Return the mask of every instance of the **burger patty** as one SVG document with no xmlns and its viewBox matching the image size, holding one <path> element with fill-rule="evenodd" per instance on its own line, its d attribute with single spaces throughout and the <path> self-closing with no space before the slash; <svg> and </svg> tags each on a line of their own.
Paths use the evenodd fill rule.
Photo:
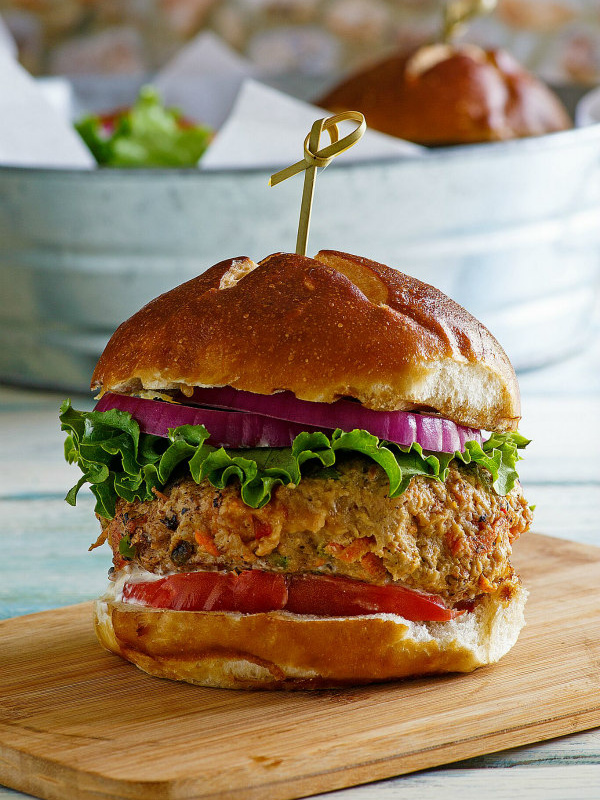
<svg viewBox="0 0 600 800">
<path fill-rule="evenodd" d="M 113 521 L 100 519 L 104 530 L 97 544 L 108 539 L 114 555 L 113 563 L 118 571 L 125 563 L 118 546 L 124 536 L 135 550 L 132 560 L 148 571 L 159 574 L 204 569 L 238 570 L 256 568 L 289 573 L 317 573 L 341 575 L 377 584 L 397 581 L 408 587 L 440 595 L 450 604 L 468 601 L 483 593 L 506 590 L 507 596 L 518 581 L 510 565 L 511 542 L 531 525 L 532 515 L 518 483 L 506 497 L 496 495 L 485 472 L 452 462 L 446 482 L 414 476 L 407 490 L 398 498 L 390 498 L 387 476 L 380 467 L 365 459 L 353 458 L 336 466 L 336 477 L 325 471 L 322 476 L 304 477 L 298 485 L 278 486 L 269 504 L 256 510 L 242 503 L 238 483 L 217 491 L 207 480 L 197 484 L 190 478 L 180 478 L 156 493 L 156 500 L 130 503 L 119 500 Z"/>
</svg>

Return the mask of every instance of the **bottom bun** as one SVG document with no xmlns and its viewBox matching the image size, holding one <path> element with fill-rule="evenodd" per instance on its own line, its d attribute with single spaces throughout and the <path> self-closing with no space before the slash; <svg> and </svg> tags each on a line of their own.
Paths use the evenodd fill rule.
<svg viewBox="0 0 600 800">
<path fill-rule="evenodd" d="M 518 586 L 508 602 L 494 595 L 486 596 L 474 610 L 448 622 L 412 622 L 391 614 L 341 618 L 300 616 L 281 611 L 247 615 L 231 612 L 175 611 L 122 603 L 106 597 L 97 601 L 95 607 L 95 628 L 100 643 L 108 650 L 123 657 L 151 675 L 212 687 L 243 689 L 307 689 L 378 682 L 432 673 L 467 672 L 500 659 L 514 644 L 524 623 L 524 607 L 528 592 Z"/>
</svg>

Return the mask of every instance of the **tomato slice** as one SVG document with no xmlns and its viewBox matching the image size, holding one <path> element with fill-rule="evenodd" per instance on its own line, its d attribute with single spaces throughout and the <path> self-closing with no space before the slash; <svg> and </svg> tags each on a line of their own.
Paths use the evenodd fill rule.
<svg viewBox="0 0 600 800">
<path fill-rule="evenodd" d="M 176 610 L 237 611 L 245 613 L 259 613 L 280 609 L 285 606 L 288 594 L 285 579 L 282 575 L 263 571 L 245 571 L 241 573 L 206 572 L 200 571 L 173 575 L 150 582 L 126 583 L 123 590 L 123 598 L 125 602 L 132 602 L 156 608 L 166 608 Z"/>
<path fill-rule="evenodd" d="M 123 601 L 157 608 L 204 611 L 236 611 L 242 613 L 260 613 L 282 609 L 297 614 L 332 617 L 387 613 L 399 615 L 411 621 L 449 621 L 466 611 L 447 608 L 440 596 L 418 592 L 395 585 L 378 586 L 346 578 L 321 575 L 284 575 L 258 570 L 247 570 L 239 574 L 232 572 L 195 572 L 172 575 L 150 582 L 126 583 L 123 592 Z"/>
<path fill-rule="evenodd" d="M 323 616 L 349 616 L 385 613 L 397 614 L 411 621 L 448 621 L 460 613 L 447 608 L 440 597 L 415 591 L 395 585 L 373 585 L 342 577 L 322 576 L 306 574 L 290 576 L 288 584 L 288 600 L 285 609 L 293 613 Z"/>
</svg>

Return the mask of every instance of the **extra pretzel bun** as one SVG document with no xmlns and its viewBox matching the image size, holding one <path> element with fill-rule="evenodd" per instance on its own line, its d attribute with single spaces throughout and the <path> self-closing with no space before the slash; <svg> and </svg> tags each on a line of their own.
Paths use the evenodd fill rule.
<svg viewBox="0 0 600 800">
<path fill-rule="evenodd" d="M 412 409 L 433 411 L 462 425 L 496 431 L 515 430 L 520 416 L 520 396 L 514 371 L 503 349 L 485 327 L 460 306 L 433 287 L 371 260 L 333 251 L 322 251 L 313 259 L 292 254 L 273 254 L 257 264 L 243 257 L 220 262 L 205 273 L 156 298 L 118 328 L 101 356 L 92 379 L 92 389 L 122 393 L 178 389 L 189 395 L 193 387 L 227 386 L 267 395 L 287 389 L 303 400 L 330 403 L 343 396 L 356 398 L 368 408 L 387 411 Z"/>
<path fill-rule="evenodd" d="M 318 105 L 336 112 L 351 109 L 363 112 L 369 126 L 385 133 L 425 145 L 436 146 L 483 142 L 539 135 L 572 128 L 571 120 L 558 98 L 545 84 L 523 69 L 511 55 L 501 50 L 486 51 L 474 45 L 453 46 L 446 44 L 423 46 L 410 56 L 397 54 L 353 76 L 316 101 Z"/>
<path fill-rule="evenodd" d="M 439 623 L 411 622 L 395 615 L 383 615 L 339 618 L 298 616 L 282 612 L 244 615 L 230 612 L 201 612 L 155 609 L 116 602 L 108 598 L 97 600 L 95 606 L 95 628 L 100 643 L 108 650 L 123 657 L 151 675 L 219 688 L 305 689 L 386 681 L 413 675 L 450 672 L 469 672 L 483 665 L 496 662 L 514 645 L 524 624 L 524 607 L 528 593 L 519 585 L 509 601 L 486 595 L 474 611 L 449 622 Z"/>
</svg>

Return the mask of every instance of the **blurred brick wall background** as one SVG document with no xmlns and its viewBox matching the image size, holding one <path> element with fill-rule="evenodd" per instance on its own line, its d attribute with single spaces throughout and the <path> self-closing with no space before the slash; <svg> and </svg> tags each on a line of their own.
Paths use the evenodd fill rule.
<svg viewBox="0 0 600 800">
<path fill-rule="evenodd" d="M 409 47 L 433 36 L 439 28 L 441 0 L 0 0 L 0 12 L 18 43 L 22 63 L 34 74 L 149 73 L 167 61 L 185 42 L 204 29 L 218 33 L 229 45 L 270 72 L 338 73 L 357 66 L 397 47 Z M 478 20 L 470 29 L 468 39 L 487 45 L 504 45 L 529 67 L 554 83 L 600 83 L 600 0 L 500 0 L 494 17 Z"/>
</svg>

